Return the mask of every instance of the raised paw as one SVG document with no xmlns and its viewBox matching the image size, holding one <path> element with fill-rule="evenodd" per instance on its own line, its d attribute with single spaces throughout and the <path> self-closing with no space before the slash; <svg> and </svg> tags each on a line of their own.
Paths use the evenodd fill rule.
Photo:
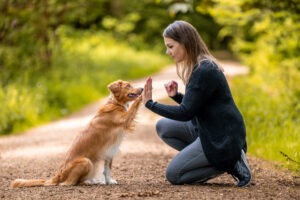
<svg viewBox="0 0 300 200">
<path fill-rule="evenodd" d="M 142 101 L 142 93 L 137 99 L 137 101 Z"/>
</svg>

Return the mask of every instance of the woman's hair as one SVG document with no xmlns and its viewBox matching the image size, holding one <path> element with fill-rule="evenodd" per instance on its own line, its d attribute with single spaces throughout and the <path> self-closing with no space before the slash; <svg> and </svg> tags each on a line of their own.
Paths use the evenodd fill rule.
<svg viewBox="0 0 300 200">
<path fill-rule="evenodd" d="M 183 62 L 179 63 L 176 63 L 176 67 L 177 73 L 184 83 L 187 84 L 189 80 L 195 65 L 200 63 L 202 60 L 207 59 L 213 61 L 215 61 L 214 57 L 210 53 L 206 45 L 197 31 L 192 25 L 187 22 L 183 21 L 175 21 L 166 28 L 163 33 L 163 37 L 170 38 L 183 45 L 186 51 L 186 56 Z"/>
</svg>

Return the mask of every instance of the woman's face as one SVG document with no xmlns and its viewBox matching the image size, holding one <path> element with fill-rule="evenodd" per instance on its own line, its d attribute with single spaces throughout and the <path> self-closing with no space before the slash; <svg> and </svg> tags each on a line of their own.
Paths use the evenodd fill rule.
<svg viewBox="0 0 300 200">
<path fill-rule="evenodd" d="M 166 52 L 166 54 L 170 55 L 174 60 L 176 63 L 180 63 L 180 62 L 184 61 L 186 53 L 185 47 L 183 45 L 172 39 L 167 37 L 164 37 L 164 42 L 167 49 Z"/>
</svg>

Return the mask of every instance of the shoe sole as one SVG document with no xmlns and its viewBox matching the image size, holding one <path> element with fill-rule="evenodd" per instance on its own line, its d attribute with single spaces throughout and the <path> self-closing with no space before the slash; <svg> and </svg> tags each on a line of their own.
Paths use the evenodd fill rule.
<svg viewBox="0 0 300 200">
<path fill-rule="evenodd" d="M 243 149 L 242 151 L 242 159 L 245 164 L 247 168 L 250 173 L 250 179 L 249 180 L 245 185 L 239 186 L 237 187 L 245 187 L 249 185 L 251 181 L 252 177 L 251 171 L 247 161 L 246 159 L 246 155 Z"/>
</svg>

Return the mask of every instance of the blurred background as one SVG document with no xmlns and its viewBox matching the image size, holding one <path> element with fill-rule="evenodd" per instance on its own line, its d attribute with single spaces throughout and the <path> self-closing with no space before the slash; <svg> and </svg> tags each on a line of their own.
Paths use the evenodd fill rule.
<svg viewBox="0 0 300 200">
<path fill-rule="evenodd" d="M 212 52 L 218 59 L 237 61 L 249 68 L 249 72 L 246 76 L 234 77 L 229 80 L 235 100 L 245 118 L 247 129 L 247 134 L 250 154 L 270 161 L 300 173 L 300 103 L 300 0 L 141 0 L 9 0 L 0 0 L 0 135 L 15 134 L 37 125 L 65 116 L 102 97 L 108 95 L 107 84 L 116 79 L 130 80 L 147 76 L 173 63 L 166 55 L 162 37 L 162 32 L 166 26 L 176 20 L 186 20 L 194 25 Z"/>
</svg>

